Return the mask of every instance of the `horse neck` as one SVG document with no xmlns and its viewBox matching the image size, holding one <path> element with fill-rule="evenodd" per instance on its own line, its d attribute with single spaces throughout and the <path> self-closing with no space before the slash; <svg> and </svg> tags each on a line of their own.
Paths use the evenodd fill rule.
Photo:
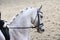
<svg viewBox="0 0 60 40">
<path fill-rule="evenodd" d="M 12 26 L 17 27 L 30 27 L 31 25 L 31 14 L 30 16 L 31 11 L 27 12 L 29 11 L 24 12 L 22 15 L 17 16 L 14 21 L 10 24 L 9 24 L 12 28 Z M 29 29 L 18 29 L 20 30 L 16 29 L 18 30 L 12 29 L 12 31 L 10 31 L 11 36 L 11 40 L 12 38 L 14 40 L 13 36 L 14 36 L 16 37 L 14 38 L 21 40 L 19 39 L 23 40 L 28 40 L 29 38 Z M 20 36 L 22 38 L 19 38 Z M 18 38 L 16 38 L 17 36 Z M 15 35 L 13 35 L 13 34 L 14 34 Z M 17 34 L 17 35 L 16 36 L 16 34 Z M 25 38 L 26 39 L 24 39 L 24 38 Z"/>
<path fill-rule="evenodd" d="M 15 18 L 15 20 L 13 20 L 13 22 L 11 24 L 9 24 L 11 27 L 13 26 L 13 27 L 30 27 L 31 26 L 31 16 L 35 17 L 33 15 L 35 15 L 35 14 L 33 14 L 32 9 L 27 10 L 26 12 L 23 12 L 23 14 L 22 15 L 19 15 Z M 22 40 L 28 40 L 29 39 L 28 37 L 30 36 L 28 34 L 29 34 L 29 29 L 19 29 L 19 30 L 17 29 L 16 31 L 15 29 L 12 29 L 12 31 L 10 31 L 10 34 L 11 34 L 11 39 L 15 40 L 14 39 L 13 36 L 15 36 L 16 39 L 19 39 L 19 40 L 22 39 Z M 16 38 L 17 36 L 18 38 Z M 21 37 L 20 39 L 19 37 Z M 16 35 L 16 34 L 18 34 Z M 25 37 L 23 38 L 23 37 Z M 25 38 L 25 39 L 24 39 Z"/>
<path fill-rule="evenodd" d="M 28 24 L 31 24 L 31 15 L 33 18 L 35 14 L 36 16 L 36 13 L 33 13 L 33 11 L 34 9 L 29 8 L 28 10 L 24 11 L 23 12 L 20 16 L 20 14 L 16 17 L 15 17 L 11 23 L 8 25 L 12 26 L 16 26 L 15 27 L 17 26 L 20 27 L 18 26 L 22 27 L 27 26 L 25 27 L 31 26 Z"/>
</svg>

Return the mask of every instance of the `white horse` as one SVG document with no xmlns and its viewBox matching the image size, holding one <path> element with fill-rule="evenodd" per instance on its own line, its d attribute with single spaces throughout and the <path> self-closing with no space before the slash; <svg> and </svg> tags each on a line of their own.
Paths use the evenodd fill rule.
<svg viewBox="0 0 60 40">
<path fill-rule="evenodd" d="M 16 16 L 11 23 L 7 25 L 9 27 L 7 28 L 13 27 L 17 27 L 15 28 L 19 27 L 31 27 L 33 23 L 35 27 L 36 25 L 37 27 L 38 23 L 37 25 L 38 21 L 37 13 L 38 9 L 34 8 L 29 8 L 31 7 L 27 8 L 22 11 L 20 11 L 22 12 L 16 15 Z M 29 31 L 29 29 L 28 28 L 26 29 L 9 29 L 10 37 L 10 40 L 30 40 Z M 42 19 L 41 15 L 42 17 L 42 13 L 39 12 L 40 17 L 39 15 L 40 19 L 40 24 L 43 23 Z M 5 40 L 6 39 L 2 36 L 3 37 L 0 37 L 1 38 L 0 40 L 3 39 L 1 40 Z M 43 29 L 43 25 L 41 25 L 42 27 L 40 27 L 42 32 Z M 39 9 L 40 9 L 40 8 L 39 7 Z M 34 23 L 34 21 L 35 21 L 35 22 Z M 1 34 L 2 34 L 2 33 L 1 32 Z"/>
</svg>

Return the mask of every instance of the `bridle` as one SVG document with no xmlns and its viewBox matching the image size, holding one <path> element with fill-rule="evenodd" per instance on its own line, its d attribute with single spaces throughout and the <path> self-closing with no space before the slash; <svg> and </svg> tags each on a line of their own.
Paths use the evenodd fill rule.
<svg viewBox="0 0 60 40">
<path fill-rule="evenodd" d="M 43 14 L 44 13 L 40 11 L 42 7 L 42 4 L 41 6 L 37 11 L 37 15 L 35 18 L 34 22 L 34 24 L 37 16 L 38 17 L 38 24 L 37 22 L 38 25 L 34 27 L 37 28 L 37 32 L 40 32 L 41 27 L 40 24 L 41 26 L 40 21 L 40 14 L 39 13 Z"/>
</svg>

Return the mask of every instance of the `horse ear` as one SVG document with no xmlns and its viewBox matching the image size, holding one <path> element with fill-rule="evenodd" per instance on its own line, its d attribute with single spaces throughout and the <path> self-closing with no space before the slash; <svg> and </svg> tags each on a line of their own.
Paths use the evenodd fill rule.
<svg viewBox="0 0 60 40">
<path fill-rule="evenodd" d="M 39 9 L 37 10 L 41 10 L 42 6 L 42 4 Z"/>
<path fill-rule="evenodd" d="M 41 5 L 39 9 L 38 7 L 37 13 L 40 13 L 38 12 L 43 13 L 41 11 L 42 5 Z"/>
</svg>

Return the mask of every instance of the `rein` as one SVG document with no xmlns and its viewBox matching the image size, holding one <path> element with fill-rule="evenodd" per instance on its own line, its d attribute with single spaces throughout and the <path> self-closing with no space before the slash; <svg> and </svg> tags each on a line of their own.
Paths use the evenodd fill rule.
<svg viewBox="0 0 60 40">
<path fill-rule="evenodd" d="M 36 17 L 38 17 L 38 26 L 32 27 L 7 27 L 10 29 L 26 29 L 35 28 L 39 27 L 40 24 L 39 19 L 39 15 L 37 10 L 37 14 L 33 23 L 35 23 Z"/>
<path fill-rule="evenodd" d="M 24 29 L 33 28 L 37 28 L 35 27 L 7 27 L 10 29 Z"/>
<path fill-rule="evenodd" d="M 40 8 L 41 10 L 42 6 L 37 10 L 37 14 L 33 23 L 35 23 L 36 17 L 38 17 L 38 25 L 34 27 L 9 27 L 9 29 L 24 29 L 33 28 L 37 28 L 38 31 L 40 29 L 39 25 L 40 27 L 40 20 L 39 13 L 43 13 L 42 12 L 40 12 Z"/>
</svg>

